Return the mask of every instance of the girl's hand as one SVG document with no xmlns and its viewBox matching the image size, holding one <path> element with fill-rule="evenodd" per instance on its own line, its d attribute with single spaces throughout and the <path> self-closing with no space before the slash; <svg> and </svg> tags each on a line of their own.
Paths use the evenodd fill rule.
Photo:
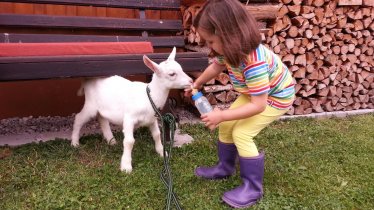
<svg viewBox="0 0 374 210">
<path fill-rule="evenodd" d="M 222 116 L 222 111 L 220 109 L 216 108 L 213 111 L 206 114 L 203 114 L 201 117 L 202 120 L 208 128 L 212 131 L 217 127 L 218 127 L 218 124 L 223 121 Z"/>
<path fill-rule="evenodd" d="M 184 96 L 187 97 L 191 97 L 192 95 L 192 86 L 189 88 L 185 88 L 184 91 Z"/>
<path fill-rule="evenodd" d="M 192 89 L 201 89 L 202 87 L 202 85 L 195 84 L 197 83 L 195 81 L 191 86 L 191 87 L 184 89 L 185 93 L 184 91 L 184 96 L 187 97 L 191 97 L 192 95 Z"/>
</svg>

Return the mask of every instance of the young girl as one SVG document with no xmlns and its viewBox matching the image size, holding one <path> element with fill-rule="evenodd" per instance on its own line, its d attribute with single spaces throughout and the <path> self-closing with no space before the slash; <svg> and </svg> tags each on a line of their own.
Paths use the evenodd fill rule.
<svg viewBox="0 0 374 210">
<path fill-rule="evenodd" d="M 261 130 L 287 112 L 293 103 L 295 92 L 293 79 L 287 67 L 281 62 L 280 58 L 260 43 L 261 37 L 255 20 L 238 0 L 209 0 L 194 20 L 194 26 L 201 37 L 216 55 L 214 62 L 206 68 L 202 75 L 194 83 L 194 88 L 200 88 L 208 81 L 214 78 L 223 71 L 227 69 L 234 88 L 241 94 L 229 109 L 222 111 L 218 109 L 201 116 L 203 123 L 212 130 L 219 125 L 218 156 L 219 160 L 218 164 L 212 167 L 198 167 L 195 171 L 195 175 L 208 179 L 222 179 L 234 174 L 236 157 L 239 156 L 240 174 L 242 181 L 242 185 L 224 193 L 221 199 L 233 207 L 242 208 L 254 205 L 263 195 L 264 157 L 264 151 L 259 153 L 253 139 Z M 186 95 L 190 94 L 188 89 Z"/>
</svg>

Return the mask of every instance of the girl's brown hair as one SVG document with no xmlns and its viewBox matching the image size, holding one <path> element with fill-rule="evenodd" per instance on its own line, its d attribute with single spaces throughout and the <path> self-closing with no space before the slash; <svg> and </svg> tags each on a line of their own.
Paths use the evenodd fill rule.
<svg viewBox="0 0 374 210">
<path fill-rule="evenodd" d="M 210 34 L 215 34 L 221 39 L 224 57 L 229 64 L 237 67 L 242 62 L 248 59 L 248 54 L 252 51 L 256 49 L 261 42 L 261 38 L 257 23 L 253 17 L 238 0 L 209 0 L 195 18 L 193 25 L 196 29 L 204 30 Z"/>
</svg>

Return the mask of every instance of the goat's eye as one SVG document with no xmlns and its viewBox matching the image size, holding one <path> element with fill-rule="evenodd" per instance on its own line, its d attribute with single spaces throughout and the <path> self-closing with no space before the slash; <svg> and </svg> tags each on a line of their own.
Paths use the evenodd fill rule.
<svg viewBox="0 0 374 210">
<path fill-rule="evenodd" d="M 169 73 L 169 76 L 173 77 L 177 74 L 173 72 L 174 73 Z"/>
</svg>

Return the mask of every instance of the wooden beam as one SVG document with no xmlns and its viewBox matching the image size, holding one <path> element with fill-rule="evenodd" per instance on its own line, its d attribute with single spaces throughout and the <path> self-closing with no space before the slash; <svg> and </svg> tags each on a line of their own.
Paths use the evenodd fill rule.
<svg viewBox="0 0 374 210">
<path fill-rule="evenodd" d="M 63 28 L 94 29 L 128 30 L 146 30 L 169 31 L 180 31 L 182 28 L 182 22 L 179 20 L 162 20 L 150 19 L 144 20 L 136 19 L 132 19 L 101 17 L 93 17 L 71 16 L 63 16 L 41 15 L 29 15 L 7 14 L 0 14 L 0 26 L 23 27 L 51 28 Z"/>
<path fill-rule="evenodd" d="M 361 0 L 339 0 L 338 5 L 342 6 L 357 5 L 362 5 L 363 1 Z"/>
<path fill-rule="evenodd" d="M 184 47 L 184 36 L 168 36 L 152 37 L 130 36 L 91 35 L 77 35 L 55 34 L 20 34 L 6 33 L 2 33 L 0 36 L 0 43 L 44 43 L 55 42 L 59 43 L 64 42 L 123 42 L 146 41 L 150 41 L 155 48 L 162 47 Z"/>
<path fill-rule="evenodd" d="M 100 76 L 123 75 L 150 74 L 151 72 L 145 65 L 143 62 L 143 54 L 122 54 L 124 55 L 119 55 L 69 56 L 40 56 L 18 57 L 0 57 L 0 81 L 36 80 L 42 79 L 61 78 L 84 77 L 95 77 Z M 176 59 L 181 65 L 185 72 L 196 71 L 200 71 L 208 66 L 208 59 L 205 53 L 188 53 L 177 53 Z M 170 53 L 154 53 L 147 56 L 158 63 L 167 59 Z"/>
<path fill-rule="evenodd" d="M 279 11 L 280 7 L 280 5 L 278 4 L 253 4 L 245 6 L 247 10 L 248 11 L 253 15 L 256 20 L 263 20 L 272 19 L 276 19 L 278 11 Z"/>
<path fill-rule="evenodd" d="M 371 6 L 374 7 L 374 0 L 363 0 L 363 5 L 367 6 Z"/>
<path fill-rule="evenodd" d="M 250 4 L 255 3 L 263 3 L 276 2 L 280 2 L 277 0 L 238 0 L 241 2 L 245 4 L 248 3 Z"/>
<path fill-rule="evenodd" d="M 17 3 L 15 2 L 24 3 L 28 3 L 49 4 L 66 5 L 89 6 L 107 7 L 114 8 L 130 8 L 139 9 L 143 8 L 143 9 L 166 10 L 180 10 L 180 0 L 170 0 L 166 1 L 162 0 L 141 0 L 143 1 L 135 0 L 125 0 L 127 1 L 119 0 L 63 0 L 0 0 L 0 2 L 10 2 Z"/>
</svg>

